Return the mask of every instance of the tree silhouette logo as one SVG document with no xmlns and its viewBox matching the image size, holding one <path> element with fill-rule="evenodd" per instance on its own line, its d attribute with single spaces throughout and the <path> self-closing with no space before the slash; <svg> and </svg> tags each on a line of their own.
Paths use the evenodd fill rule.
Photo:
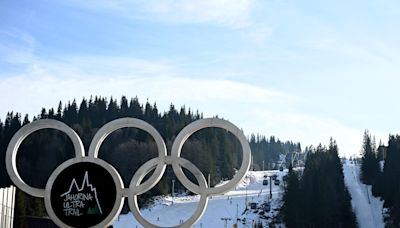
<svg viewBox="0 0 400 228">
<path fill-rule="evenodd" d="M 75 178 L 73 178 L 68 191 L 60 195 L 63 200 L 63 204 L 64 210 L 66 216 L 81 216 L 86 213 L 87 214 L 102 214 L 101 207 L 97 195 L 96 189 L 93 185 L 89 183 L 89 176 L 86 170 L 84 177 L 81 187 L 79 187 Z"/>
</svg>

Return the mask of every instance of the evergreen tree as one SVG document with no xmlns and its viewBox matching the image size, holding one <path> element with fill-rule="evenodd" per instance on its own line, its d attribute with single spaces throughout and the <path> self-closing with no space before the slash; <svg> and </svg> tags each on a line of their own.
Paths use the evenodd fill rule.
<svg viewBox="0 0 400 228">
<path fill-rule="evenodd" d="M 180 130 L 188 124 L 203 117 L 199 111 L 194 112 L 184 107 L 177 109 L 172 103 L 168 112 L 160 114 L 156 104 L 152 105 L 148 102 L 143 106 L 136 97 L 130 100 L 129 105 L 126 98 L 122 96 L 120 106 L 116 99 L 110 98 L 109 102 L 105 98 L 95 96 L 87 101 L 84 97 L 79 105 L 74 100 L 63 107 L 59 101 L 56 113 L 53 108 L 47 110 L 43 108 L 38 116 L 34 116 L 33 120 L 48 118 L 57 119 L 67 124 L 77 132 L 83 142 L 86 152 L 95 133 L 107 122 L 120 117 L 132 117 L 141 119 L 153 125 L 161 134 L 169 149 Z M 210 173 L 212 186 L 227 178 L 231 178 L 240 165 L 241 157 L 241 147 L 239 141 L 230 133 L 221 129 L 207 128 L 193 134 L 185 143 L 182 150 L 182 156 L 193 162 L 203 173 L 205 177 Z M 72 143 L 65 134 L 56 130 L 47 129 L 35 132 L 26 138 L 20 146 L 17 161 L 21 177 L 32 186 L 41 188 L 45 187 L 47 179 L 57 166 L 75 155 Z M 157 156 L 157 149 L 153 139 L 146 132 L 133 128 L 124 128 L 110 134 L 104 141 L 99 152 L 99 157 L 113 165 L 120 173 L 126 187 L 128 187 L 132 176 L 140 166 L 149 160 Z M 283 142 L 273 136 L 268 140 L 263 136 L 257 135 L 250 144 L 255 156 L 254 160 L 256 169 L 260 169 L 264 160 L 265 167 L 277 161 L 280 154 L 289 152 L 300 148 L 299 144 L 288 142 Z M 6 148 L 11 138 L 21 126 L 30 123 L 27 115 L 21 124 L 21 115 L 9 112 L 3 125 L 0 121 L 0 163 L 0 182 L 2 186 L 9 186 L 11 182 L 5 169 L 4 160 Z M 141 197 L 143 201 L 154 194 L 166 194 L 174 174 L 169 167 L 158 185 Z M 32 215 L 40 215 L 42 210 L 36 199 L 28 197 L 20 198 L 27 209 L 19 208 L 21 214 Z M 176 192 L 185 191 L 184 187 L 177 183 Z M 195 181 L 192 174 L 188 173 L 188 177 Z"/>
<path fill-rule="evenodd" d="M 384 207 L 389 208 L 390 218 L 386 222 L 386 227 L 400 227 L 400 187 L 399 183 L 400 177 L 400 135 L 390 135 L 388 145 L 386 150 L 386 154 L 384 166 L 382 175 L 380 177 L 379 181 L 376 181 L 373 188 L 377 194 L 381 195 L 384 200 Z"/>
<path fill-rule="evenodd" d="M 301 218 L 301 212 L 302 208 L 300 206 L 302 205 L 301 201 L 301 197 L 300 190 L 298 174 L 294 172 L 291 164 L 288 175 L 288 180 L 287 184 L 283 198 L 284 203 L 282 208 L 282 212 L 284 217 L 285 223 L 287 228 L 296 227 L 301 227 L 303 222 Z"/>
<path fill-rule="evenodd" d="M 61 120 L 62 116 L 62 109 L 63 111 L 62 107 L 62 103 L 60 100 L 57 110 L 56 119 L 59 120 Z"/>
<path fill-rule="evenodd" d="M 130 101 L 128 113 L 129 113 L 128 116 L 140 119 L 143 119 L 143 107 L 141 106 L 137 97 L 133 98 Z"/>
<path fill-rule="evenodd" d="M 284 201 L 282 210 L 284 221 L 287 227 L 356 227 L 355 216 L 352 211 L 350 202 L 351 198 L 344 183 L 342 167 L 338 154 L 338 148 L 336 142 L 331 139 L 329 149 L 320 145 L 314 150 L 308 154 L 302 176 L 299 182 L 292 170 L 289 174 L 288 184 L 285 190 Z"/>
<path fill-rule="evenodd" d="M 371 136 L 368 132 L 367 129 L 364 133 L 363 140 L 362 152 L 361 167 L 361 173 L 360 171 L 361 178 L 360 178 L 365 184 L 372 185 L 374 182 L 376 177 L 380 171 L 379 164 L 379 162 L 376 155 L 376 149 L 374 144 L 374 140 L 371 140 Z"/>
<path fill-rule="evenodd" d="M 120 107 L 118 117 L 121 118 L 119 117 L 124 117 L 128 116 L 128 111 L 129 107 L 128 105 L 128 101 L 125 96 L 122 96 L 120 103 Z"/>
</svg>

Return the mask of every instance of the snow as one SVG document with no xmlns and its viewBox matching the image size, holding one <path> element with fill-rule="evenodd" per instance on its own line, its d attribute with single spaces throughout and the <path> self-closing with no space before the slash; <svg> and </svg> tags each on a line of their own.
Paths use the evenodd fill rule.
<svg viewBox="0 0 400 228">
<path fill-rule="evenodd" d="M 282 204 L 283 184 L 282 177 L 287 174 L 287 169 L 282 172 L 274 170 L 275 171 L 252 171 L 248 172 L 245 179 L 237 185 L 235 189 L 225 194 L 214 196 L 210 198 L 205 212 L 201 218 L 193 227 L 225 227 L 225 221 L 221 218 L 228 218 L 226 227 L 232 227 L 237 222 L 239 228 L 250 228 L 253 222 L 261 221 L 264 225 L 268 225 L 277 214 Z M 360 228 L 384 228 L 384 223 L 382 213 L 383 202 L 378 198 L 373 197 L 371 193 L 371 187 L 361 183 L 359 179 L 359 165 L 346 161 L 343 166 L 345 182 L 352 197 L 351 203 L 357 219 Z M 199 196 L 181 196 L 174 197 L 173 202 L 171 196 L 162 196 L 156 197 L 152 206 L 148 208 L 142 208 L 141 213 L 147 220 L 156 225 L 166 227 L 179 225 L 183 221 L 187 220 L 195 211 L 199 200 Z M 247 196 L 247 202 L 254 202 L 261 203 L 267 201 L 271 203 L 271 211 L 265 214 L 264 219 L 261 219 L 258 211 L 249 209 L 245 213 L 246 194 Z M 128 213 L 127 215 L 120 215 L 117 221 L 112 225 L 117 228 L 124 228 L 131 227 L 136 228 L 143 227 L 136 220 L 132 214 Z M 266 186 L 261 184 L 265 175 L 270 176 L 277 173 L 278 179 L 282 182 L 280 186 L 272 185 L 272 199 L 269 199 L 269 194 L 270 182 Z M 238 217 L 241 221 L 236 221 Z M 281 223 L 280 227 L 285 227 Z"/>
<path fill-rule="evenodd" d="M 225 227 L 225 221 L 221 218 L 227 218 L 227 227 L 231 227 L 238 221 L 238 228 L 252 227 L 252 223 L 260 221 L 266 226 L 278 213 L 278 210 L 281 206 L 281 200 L 283 192 L 283 185 L 282 177 L 287 173 L 287 169 L 282 172 L 274 170 L 275 171 L 252 171 L 248 172 L 245 179 L 235 187 L 237 188 L 222 195 L 213 196 L 209 200 L 207 208 L 201 219 L 192 227 Z M 199 196 L 174 196 L 173 205 L 171 196 L 156 197 L 155 202 L 151 207 L 141 210 L 142 215 L 150 222 L 158 226 L 162 226 L 166 227 L 179 225 L 182 221 L 186 221 L 195 211 L 199 200 Z M 114 222 L 113 226 L 118 228 L 133 227 L 143 227 L 136 220 L 132 214 L 128 213 L 127 215 L 120 215 L 117 221 Z M 265 214 L 265 218 L 261 220 L 258 210 L 252 210 L 249 208 L 245 213 L 245 207 L 246 202 L 253 202 L 262 203 L 266 201 L 270 202 L 271 206 L 271 211 Z M 281 182 L 280 186 L 272 185 L 272 199 L 269 199 L 270 183 L 263 185 L 264 175 L 272 175 L 277 174 L 278 178 Z"/>
<path fill-rule="evenodd" d="M 384 159 L 383 161 L 379 161 L 380 171 L 383 172 L 384 166 Z"/>
<path fill-rule="evenodd" d="M 371 186 L 366 185 L 361 183 L 359 179 L 359 166 L 349 161 L 346 161 L 343 166 L 345 181 L 352 198 L 351 203 L 354 211 L 356 215 L 358 224 L 360 228 L 384 228 L 384 223 L 382 213 L 383 203 L 380 199 L 372 196 L 371 191 Z"/>
</svg>

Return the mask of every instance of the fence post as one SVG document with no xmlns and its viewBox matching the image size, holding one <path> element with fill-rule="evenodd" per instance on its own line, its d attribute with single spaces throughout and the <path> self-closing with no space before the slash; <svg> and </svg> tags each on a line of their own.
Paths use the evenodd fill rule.
<svg viewBox="0 0 400 228">
<path fill-rule="evenodd" d="M 15 189 L 14 185 L 9 187 L 0 189 L 0 227 L 8 228 L 12 228 L 13 226 L 14 209 L 15 199 Z"/>
</svg>

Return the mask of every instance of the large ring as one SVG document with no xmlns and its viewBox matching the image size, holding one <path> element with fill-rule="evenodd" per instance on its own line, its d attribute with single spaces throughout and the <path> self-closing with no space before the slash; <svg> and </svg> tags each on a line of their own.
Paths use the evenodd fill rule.
<svg viewBox="0 0 400 228">
<path fill-rule="evenodd" d="M 200 196 L 200 200 L 195 212 L 190 218 L 181 224 L 173 227 L 174 228 L 178 228 L 189 227 L 198 221 L 205 211 L 208 203 L 208 198 L 204 191 L 207 187 L 207 183 L 204 177 L 199 169 L 191 163 L 185 163 L 185 168 L 192 172 L 199 183 L 200 188 L 203 190 Z M 129 207 L 137 221 L 145 227 L 147 227 L 162 228 L 149 222 L 143 217 L 141 213 L 138 205 L 137 198 L 138 194 L 130 194 L 128 198 Z M 130 190 L 135 193 L 135 188 L 141 181 L 144 177 L 146 175 L 152 170 L 153 170 L 156 164 L 156 159 L 153 159 L 144 164 L 135 174 L 130 184 Z"/>
<path fill-rule="evenodd" d="M 230 122 L 215 118 L 197 120 L 187 126 L 179 133 L 172 146 L 171 156 L 167 156 L 167 150 L 163 139 L 154 127 L 144 121 L 133 118 L 121 118 L 108 123 L 98 130 L 90 145 L 87 158 L 81 140 L 74 130 L 60 121 L 48 119 L 38 120 L 24 126 L 13 136 L 7 149 L 6 160 L 7 171 L 15 185 L 28 194 L 39 197 L 44 197 L 46 208 L 51 219 L 58 225 L 64 227 L 82 226 L 78 217 L 81 216 L 81 210 L 74 208 L 70 208 L 72 204 L 79 204 L 88 214 L 99 213 L 103 216 L 87 216 L 83 218 L 87 227 L 103 227 L 111 224 L 121 210 L 124 197 L 128 197 L 129 206 L 136 219 L 145 227 L 159 227 L 147 221 L 141 214 L 137 202 L 137 196 L 144 193 L 152 188 L 159 182 L 163 175 L 167 165 L 172 165 L 174 173 L 183 185 L 189 190 L 200 195 L 200 202 L 194 214 L 182 224 L 173 227 L 188 227 L 197 222 L 204 212 L 208 202 L 208 197 L 226 192 L 234 188 L 244 177 L 250 166 L 251 156 L 250 146 L 242 131 Z M 201 129 L 210 127 L 222 128 L 232 133 L 240 142 L 242 149 L 242 163 L 240 168 L 229 182 L 221 186 L 211 188 L 207 183 L 203 174 L 192 162 L 180 156 L 183 145 L 191 135 Z M 24 139 L 30 134 L 38 130 L 47 128 L 56 129 L 66 133 L 73 143 L 75 151 L 75 157 L 64 162 L 53 171 L 47 182 L 45 189 L 34 188 L 25 183 L 21 178 L 16 167 L 16 157 L 19 147 Z M 139 128 L 150 134 L 157 144 L 158 157 L 152 159 L 143 164 L 135 173 L 130 182 L 129 188 L 124 188 L 122 180 L 115 168 L 105 161 L 98 158 L 100 147 L 109 134 L 119 129 L 127 127 Z M 97 191 L 103 193 L 111 186 L 112 195 L 102 194 L 106 203 L 101 205 L 97 196 Z M 191 182 L 184 173 L 182 168 L 188 169 L 197 179 L 198 185 Z M 89 180 L 89 176 L 93 177 L 93 173 L 101 175 L 104 180 Z M 145 182 L 141 183 L 145 176 L 149 173 L 154 170 L 153 174 Z M 82 192 L 89 191 L 89 195 L 78 195 Z M 79 197 L 83 197 L 83 202 L 75 202 Z M 60 212 L 61 205 L 66 207 Z M 60 197 L 65 200 L 60 202 Z M 71 214 L 74 218 L 67 217 Z M 82 184 L 78 185 L 79 179 Z"/>
<path fill-rule="evenodd" d="M 184 186 L 188 189 L 195 193 L 200 194 L 201 190 L 199 186 L 194 184 L 187 178 L 182 169 L 182 166 L 188 165 L 183 163 L 184 162 L 186 163 L 191 161 L 179 159 L 182 147 L 186 141 L 192 134 L 201 129 L 211 127 L 215 127 L 224 129 L 230 132 L 237 137 L 242 147 L 242 152 L 243 158 L 241 166 L 232 179 L 227 183 L 223 185 L 216 187 L 212 188 L 210 187 L 204 190 L 207 195 L 212 195 L 221 194 L 226 192 L 232 189 L 242 180 L 249 168 L 251 159 L 250 147 L 246 138 L 241 130 L 231 123 L 225 120 L 213 118 L 204 119 L 198 120 L 186 126 L 178 135 L 173 144 L 171 153 L 172 161 L 172 166 L 175 173 L 177 177 Z"/>
<path fill-rule="evenodd" d="M 6 168 L 9 175 L 14 184 L 23 191 L 37 197 L 44 197 L 44 189 L 36 188 L 32 187 L 25 183 L 20 176 L 18 170 L 16 166 L 16 159 L 18 150 L 21 144 L 27 136 L 36 131 L 49 128 L 58 130 L 64 132 L 71 140 L 73 144 L 75 152 L 75 157 L 80 158 L 84 156 L 84 148 L 81 140 L 75 131 L 74 131 L 68 126 L 60 121 L 48 119 L 44 119 L 35 121 L 24 126 L 15 133 L 10 142 L 7 148 L 6 155 Z"/>
<path fill-rule="evenodd" d="M 142 120 L 134 118 L 121 118 L 108 123 L 98 130 L 91 143 L 89 148 L 89 152 L 88 156 L 91 157 L 97 158 L 100 147 L 103 142 L 109 134 L 116 130 L 123 128 L 129 127 L 142 129 L 151 135 L 155 141 L 157 146 L 158 154 L 156 169 L 149 179 L 148 179 L 142 184 L 136 187 L 138 192 L 142 193 L 148 190 L 144 189 L 150 189 L 156 185 L 162 177 L 164 173 L 166 167 L 165 160 L 167 153 L 166 147 L 164 142 L 161 136 L 155 128 L 146 122 Z M 124 191 L 124 196 L 128 196 L 126 188 Z"/>
<path fill-rule="evenodd" d="M 116 218 L 122 209 L 123 204 L 123 184 L 122 179 L 115 168 L 103 160 L 90 157 L 84 157 L 82 158 L 74 158 L 66 161 L 56 168 L 50 176 L 46 185 L 44 201 L 46 210 L 50 218 L 60 227 L 75 227 L 75 225 L 90 227 L 106 227 L 112 223 Z M 53 198 L 58 196 L 57 192 L 54 192 L 54 186 L 55 182 L 60 181 L 59 178 L 65 170 L 74 166 L 83 164 L 86 165 L 99 166 L 102 173 L 94 173 L 97 175 L 107 175 L 111 176 L 115 188 L 113 188 L 113 194 L 107 190 L 107 196 L 112 204 L 107 207 L 106 208 L 103 201 L 102 207 L 103 213 L 108 214 L 104 218 L 102 217 L 94 221 L 83 221 L 89 224 L 82 224 L 82 221 L 78 221 L 73 217 L 67 221 L 64 221 L 60 219 L 62 211 L 59 210 L 55 211 L 54 208 L 58 205 L 54 202 Z M 105 179 L 105 176 L 101 177 Z"/>
</svg>

